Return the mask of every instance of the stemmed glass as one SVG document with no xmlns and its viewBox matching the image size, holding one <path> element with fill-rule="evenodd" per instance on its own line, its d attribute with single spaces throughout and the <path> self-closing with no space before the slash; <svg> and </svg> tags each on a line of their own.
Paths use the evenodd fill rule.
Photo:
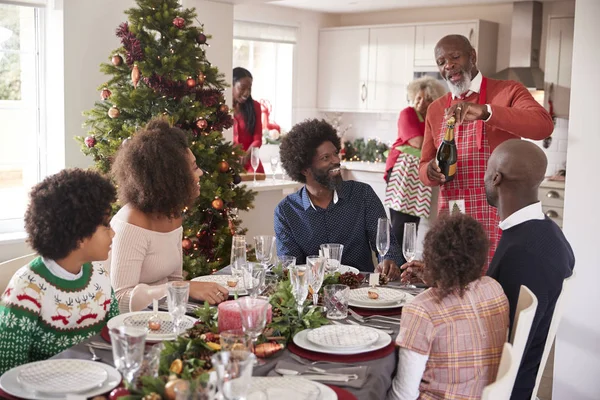
<svg viewBox="0 0 600 400">
<path fill-rule="evenodd" d="M 265 274 L 266 270 L 261 264 L 257 263 L 249 262 L 243 274 L 244 284 L 245 289 L 247 290 L 250 297 L 255 298 L 264 290 L 265 282 Z"/>
<path fill-rule="evenodd" d="M 318 293 L 321 288 L 324 278 L 325 268 L 326 262 L 324 258 L 319 256 L 309 256 L 306 260 L 311 273 L 310 275 L 309 290 L 312 294 L 313 305 L 317 307 L 318 301 Z"/>
<path fill-rule="evenodd" d="M 234 351 L 236 352 L 226 351 L 222 351 L 215 354 L 211 357 L 211 362 L 217 373 L 219 392 L 226 400 L 244 400 L 250 387 L 253 368 L 256 359 L 255 355 L 247 351 Z"/>
<path fill-rule="evenodd" d="M 230 260 L 232 273 L 232 278 L 239 282 L 246 266 L 246 243 L 245 236 L 241 235 L 234 235 L 232 239 L 232 243 L 231 256 Z M 237 293 L 238 284 L 234 288 L 235 292 Z"/>
<path fill-rule="evenodd" d="M 252 147 L 251 150 L 251 165 L 253 169 L 254 173 L 254 185 L 256 185 L 256 170 L 259 166 L 260 162 L 259 153 L 259 148 L 257 147 Z"/>
<path fill-rule="evenodd" d="M 376 239 L 376 246 L 379 256 L 379 264 L 383 261 L 384 257 L 388 251 L 390 246 L 390 227 L 389 222 L 387 218 L 379 218 L 378 221 Z"/>
<path fill-rule="evenodd" d="M 146 330 L 138 328 L 123 326 L 108 330 L 111 339 L 112 345 L 113 358 L 115 366 L 129 384 L 133 386 L 135 376 L 142 364 L 144 356 L 146 334 Z"/>
<path fill-rule="evenodd" d="M 254 345 L 260 335 L 266 326 L 267 314 L 269 303 L 265 298 L 258 298 L 244 297 L 236 301 L 239 307 L 242 321 L 242 327 L 245 334 L 250 337 L 252 344 L 252 352 L 254 352 Z"/>
<path fill-rule="evenodd" d="M 274 155 L 270 157 L 270 160 L 272 173 L 273 175 L 273 181 L 276 181 L 276 172 L 279 162 L 280 161 L 278 156 Z"/>
<path fill-rule="evenodd" d="M 403 238 L 402 249 L 403 255 L 407 263 L 411 262 L 415 259 L 416 255 L 417 235 L 416 223 L 404 223 L 404 234 Z M 406 284 L 405 287 L 414 288 L 415 286 L 410 284 Z"/>
<path fill-rule="evenodd" d="M 278 263 L 282 268 L 282 272 L 283 272 L 290 269 L 291 268 L 296 265 L 296 258 L 293 256 L 278 256 L 277 259 L 278 259 Z"/>
<path fill-rule="evenodd" d="M 308 295 L 309 289 L 309 285 L 311 273 L 311 269 L 305 265 L 297 265 L 290 268 L 289 271 L 289 275 L 292 286 L 292 292 L 296 301 L 298 313 L 299 318 L 301 318 L 304 305 Z"/>
<path fill-rule="evenodd" d="M 169 312 L 172 317 L 174 326 L 174 332 L 178 337 L 181 333 L 180 329 L 183 318 L 186 312 L 187 304 L 189 296 L 189 287 L 190 283 L 187 281 L 172 281 L 167 283 L 167 300 Z"/>
<path fill-rule="evenodd" d="M 266 267 L 267 262 L 271 259 L 272 252 L 275 242 L 275 237 L 270 235 L 260 235 L 254 237 L 255 245 L 256 257 L 258 261 Z"/>
</svg>

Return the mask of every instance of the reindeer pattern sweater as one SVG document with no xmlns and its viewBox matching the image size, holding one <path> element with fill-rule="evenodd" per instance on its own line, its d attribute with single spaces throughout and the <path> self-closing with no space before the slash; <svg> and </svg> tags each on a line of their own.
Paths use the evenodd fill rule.
<svg viewBox="0 0 600 400">
<path fill-rule="evenodd" d="M 91 336 L 98 334 L 110 318 L 118 315 L 118 304 L 111 287 L 108 272 L 102 267 L 84 263 L 80 274 L 73 280 L 65 279 L 52 273 L 39 256 L 15 273 L 3 294 L 0 303 L 0 375 L 12 368 L 29 362 L 47 359 Z"/>
</svg>

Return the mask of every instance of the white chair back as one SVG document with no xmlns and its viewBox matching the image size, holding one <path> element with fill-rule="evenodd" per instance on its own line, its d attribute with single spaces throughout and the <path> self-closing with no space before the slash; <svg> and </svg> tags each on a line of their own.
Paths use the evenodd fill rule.
<svg viewBox="0 0 600 400">
<path fill-rule="evenodd" d="M 509 343 L 505 343 L 503 349 L 498 371 L 495 382 L 488 385 L 484 388 L 481 399 L 484 400 L 509 400 L 512 392 L 519 366 L 515 361 L 513 346 Z"/>
<path fill-rule="evenodd" d="M 27 264 L 37 256 L 36 252 L 27 255 L 16 258 L 0 263 L 0 295 L 2 295 L 15 272 L 19 269 Z"/>
<path fill-rule="evenodd" d="M 517 365 L 520 365 L 531 329 L 538 303 L 536 296 L 525 286 L 521 284 L 520 292 L 514 319 L 510 341 L 513 347 L 513 355 Z"/>
<path fill-rule="evenodd" d="M 537 395 L 544 370 L 560 323 L 564 309 L 564 300 L 570 291 L 575 277 L 575 271 L 573 271 L 572 275 L 564 280 L 561 292 L 557 300 L 548 333 L 543 354 L 536 378 L 536 384 L 531 397 L 532 400 L 536 400 Z"/>
</svg>

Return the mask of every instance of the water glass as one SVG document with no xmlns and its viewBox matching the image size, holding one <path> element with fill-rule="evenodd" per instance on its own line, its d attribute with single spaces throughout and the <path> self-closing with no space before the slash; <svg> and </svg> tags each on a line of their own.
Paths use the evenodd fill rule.
<svg viewBox="0 0 600 400">
<path fill-rule="evenodd" d="M 254 185 L 256 185 L 256 171 L 260 164 L 259 148 L 257 147 L 252 147 L 251 150 L 251 165 L 253 169 L 254 174 Z"/>
<path fill-rule="evenodd" d="M 321 254 L 327 261 L 326 270 L 330 275 L 336 272 L 340 269 L 341 263 L 343 250 L 344 246 L 341 244 L 322 244 L 320 247 Z"/>
<path fill-rule="evenodd" d="M 133 384 L 135 376 L 142 364 L 144 356 L 146 333 L 145 329 L 123 326 L 109 330 L 112 346 L 113 358 L 115 366 L 129 384 Z"/>
<path fill-rule="evenodd" d="M 296 301 L 298 313 L 299 318 L 301 318 L 305 302 L 309 292 L 309 287 L 310 275 L 311 270 L 308 266 L 304 265 L 297 265 L 293 267 L 290 267 L 289 272 L 290 281 L 292 286 L 292 292 Z"/>
<path fill-rule="evenodd" d="M 306 258 L 307 264 L 311 271 L 309 286 L 309 292 L 312 293 L 312 297 L 313 305 L 317 307 L 318 301 L 318 292 L 320 291 L 324 278 L 325 271 L 326 261 L 324 257 L 316 256 L 309 256 Z"/>
<path fill-rule="evenodd" d="M 378 221 L 376 239 L 376 247 L 378 252 L 379 258 L 379 262 L 382 262 L 384 257 L 388 251 L 390 246 L 390 226 L 388 218 L 379 218 Z"/>
<path fill-rule="evenodd" d="M 242 351 L 234 353 L 227 351 L 222 351 L 215 354 L 211 357 L 212 364 L 217 374 L 219 391 L 225 400 L 245 400 L 250 387 L 253 368 L 256 358 L 250 351 Z"/>
<path fill-rule="evenodd" d="M 265 275 L 266 269 L 262 265 L 258 263 L 248 262 L 243 274 L 244 286 L 250 296 L 251 297 L 256 298 L 264 289 L 265 279 Z"/>
<path fill-rule="evenodd" d="M 172 281 L 167 283 L 167 300 L 169 312 L 173 320 L 174 331 L 177 336 L 181 333 L 180 328 L 181 324 L 186 313 L 187 304 L 189 296 L 189 287 L 190 283 L 187 281 Z"/>
<path fill-rule="evenodd" d="M 271 259 L 271 257 L 275 242 L 275 237 L 271 235 L 260 235 L 254 237 L 256 255 L 256 259 L 264 265 Z"/>
<path fill-rule="evenodd" d="M 324 299 L 326 310 L 326 317 L 335 320 L 347 318 L 348 312 L 348 308 L 349 294 L 350 290 L 347 285 L 334 284 L 336 285 L 328 285 L 324 287 Z"/>
</svg>

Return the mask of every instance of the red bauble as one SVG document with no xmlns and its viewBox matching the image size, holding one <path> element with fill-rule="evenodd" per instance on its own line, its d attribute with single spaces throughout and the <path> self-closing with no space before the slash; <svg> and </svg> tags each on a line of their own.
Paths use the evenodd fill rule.
<svg viewBox="0 0 600 400">
<path fill-rule="evenodd" d="M 118 118 L 120 115 L 120 111 L 117 107 L 113 106 L 108 111 L 108 116 L 113 119 L 116 118 Z"/>
<path fill-rule="evenodd" d="M 203 33 L 199 33 L 196 39 L 197 43 L 202 45 L 206 43 L 207 39 L 207 36 L 204 34 Z"/>
<path fill-rule="evenodd" d="M 192 78 L 191 77 L 186 80 L 186 84 L 188 87 L 189 88 L 194 88 L 196 85 L 196 81 Z"/>
<path fill-rule="evenodd" d="M 222 104 L 219 108 L 221 112 L 226 113 L 229 111 L 229 107 L 225 104 Z"/>
<path fill-rule="evenodd" d="M 196 125 L 199 129 L 203 130 L 207 127 L 208 123 L 205 119 L 200 119 L 196 121 Z"/>
<path fill-rule="evenodd" d="M 181 29 L 185 27 L 185 20 L 181 17 L 177 17 L 173 19 L 173 23 L 177 28 Z"/>
<path fill-rule="evenodd" d="M 109 395 L 109 400 L 116 400 L 121 397 L 124 397 L 130 395 L 130 391 L 123 387 L 119 387 L 111 391 Z"/>
<path fill-rule="evenodd" d="M 91 148 L 95 146 L 97 142 L 95 137 L 93 136 L 89 136 L 84 139 L 84 141 L 85 145 L 89 148 Z"/>
<path fill-rule="evenodd" d="M 193 245 L 191 240 L 187 238 L 184 238 L 182 241 L 182 248 L 185 250 L 191 250 Z"/>
<path fill-rule="evenodd" d="M 224 173 L 228 171 L 229 169 L 229 164 L 224 160 L 218 164 L 219 171 L 222 173 Z"/>
<path fill-rule="evenodd" d="M 123 58 L 119 55 L 114 55 L 111 60 L 114 66 L 120 66 L 123 62 Z"/>
<path fill-rule="evenodd" d="M 112 94 L 110 90 L 106 87 L 104 87 L 101 92 L 100 95 L 102 101 L 107 100 L 111 95 Z"/>
<path fill-rule="evenodd" d="M 216 199 L 212 201 L 212 207 L 216 209 L 217 210 L 222 210 L 224 205 L 223 201 L 219 198 L 214 198 Z"/>
</svg>

